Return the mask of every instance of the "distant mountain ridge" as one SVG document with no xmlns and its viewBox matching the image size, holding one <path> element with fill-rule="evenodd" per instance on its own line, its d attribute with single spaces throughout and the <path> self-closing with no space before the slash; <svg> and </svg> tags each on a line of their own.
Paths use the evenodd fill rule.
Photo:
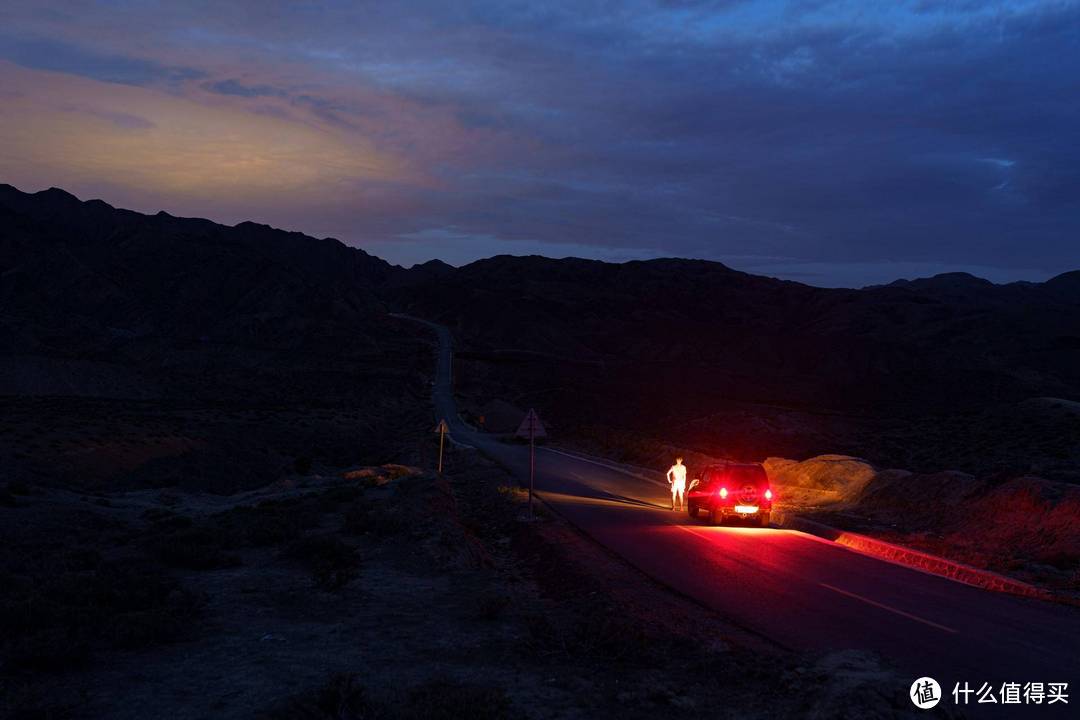
<svg viewBox="0 0 1080 720">
<path fill-rule="evenodd" d="M 1080 385 L 1080 359 L 1069 351 L 1080 339 L 1080 286 L 1069 273 L 1047 282 L 997 285 L 968 276 L 949 275 L 857 290 L 825 289 L 738 272 L 715 262 L 671 260 L 645 261 L 613 265 L 592 261 L 499 257 L 467 265 L 400 298 L 416 312 L 453 324 L 462 339 L 481 348 L 511 347 L 541 351 L 554 345 L 615 366 L 647 362 L 673 365 L 675 374 L 686 375 L 685 367 L 736 377 L 776 386 L 766 394 L 781 402 L 801 400 L 835 407 L 847 393 L 872 403 L 910 398 L 914 405 L 934 398 L 947 402 L 976 398 L 988 388 L 1001 395 L 1075 395 Z M 677 383 L 671 392 L 689 392 L 709 384 L 700 377 L 687 387 Z"/>
<path fill-rule="evenodd" d="M 1066 272 L 1046 282 L 999 285 L 959 272 L 855 290 L 821 288 L 745 273 L 705 260 L 663 259 L 613 264 L 592 260 L 497 256 L 456 268 L 436 260 L 406 270 L 332 239 L 319 239 L 250 222 L 228 227 L 205 220 L 122 211 L 97 200 L 83 202 L 58 188 L 31 194 L 0 184 L 0 354 L 115 363 L 157 373 L 162 366 L 190 376 L 209 345 L 236 373 L 261 370 L 249 354 L 374 355 L 401 329 L 386 318 L 386 308 L 404 309 L 452 325 L 462 348 L 480 352 L 511 349 L 582 358 L 606 367 L 609 380 L 653 394 L 754 397 L 771 401 L 867 410 L 881 405 L 953 406 L 982 400 L 1043 395 L 1080 398 L 1080 271 Z"/>
<path fill-rule="evenodd" d="M 300 357 L 322 353 L 329 357 L 375 354 L 397 330 L 384 320 L 376 289 L 401 269 L 334 240 L 320 240 L 250 222 L 228 227 L 200 219 L 176 218 L 163 212 L 151 216 L 114 208 L 99 200 L 83 202 L 58 188 L 27 195 L 8 185 L 0 185 L 0 354 L 19 357 L 32 364 L 34 356 L 64 361 L 66 378 L 56 392 L 72 387 L 73 361 L 97 362 L 97 375 L 104 373 L 101 363 L 111 363 L 167 387 L 180 380 L 180 387 L 207 386 L 216 394 L 251 385 L 245 381 L 280 367 L 295 366 Z M 15 373 L 32 378 L 39 391 L 51 386 L 36 366 L 34 372 Z M 117 393 L 144 396 L 146 383 L 140 380 L 138 392 L 118 388 Z M 19 394 L 19 388 L 0 382 L 0 394 Z"/>
</svg>

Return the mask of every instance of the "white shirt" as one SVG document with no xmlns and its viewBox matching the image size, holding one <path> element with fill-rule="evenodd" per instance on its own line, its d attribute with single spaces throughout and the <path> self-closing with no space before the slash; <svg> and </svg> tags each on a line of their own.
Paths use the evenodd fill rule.
<svg viewBox="0 0 1080 720">
<path fill-rule="evenodd" d="M 671 467 L 668 472 L 668 476 L 670 479 L 673 475 L 673 484 L 680 485 L 685 485 L 686 477 L 686 466 L 681 464 L 676 464 Z"/>
</svg>

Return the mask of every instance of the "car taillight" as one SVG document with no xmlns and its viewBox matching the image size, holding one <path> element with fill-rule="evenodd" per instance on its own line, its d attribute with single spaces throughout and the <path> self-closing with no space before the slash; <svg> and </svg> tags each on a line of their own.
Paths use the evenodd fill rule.
<svg viewBox="0 0 1080 720">
<path fill-rule="evenodd" d="M 728 490 L 725 488 L 721 488 L 718 493 L 721 498 L 726 498 L 728 494 Z"/>
<path fill-rule="evenodd" d="M 766 489 L 765 493 L 764 494 L 765 499 L 770 500 L 773 498 L 773 494 L 771 490 L 772 489 Z"/>
</svg>

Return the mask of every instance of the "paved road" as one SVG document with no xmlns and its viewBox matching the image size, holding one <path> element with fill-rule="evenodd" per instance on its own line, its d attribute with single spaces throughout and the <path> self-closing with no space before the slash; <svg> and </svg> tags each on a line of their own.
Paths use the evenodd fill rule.
<svg viewBox="0 0 1080 720">
<path fill-rule="evenodd" d="M 735 624 L 790 649 L 814 651 L 854 648 L 873 650 L 915 678 L 926 674 L 937 679 L 948 694 L 956 682 L 967 681 L 976 689 L 984 682 L 1070 682 L 1071 704 L 1029 708 L 1031 717 L 1080 717 L 1080 609 L 990 592 L 869 557 L 821 539 L 791 530 L 708 526 L 690 522 L 684 513 L 671 513 L 666 488 L 585 459 L 538 447 L 536 484 L 539 495 L 569 521 L 646 573 L 711 608 Z M 528 481 L 528 448 L 500 442 L 465 425 L 457 416 L 451 386 L 452 340 L 448 329 L 427 322 L 438 333 L 440 344 L 434 399 L 437 415 L 447 418 L 454 441 L 479 448 Z M 997 717 L 1016 717 L 1017 708 L 984 706 L 975 709 Z"/>
</svg>

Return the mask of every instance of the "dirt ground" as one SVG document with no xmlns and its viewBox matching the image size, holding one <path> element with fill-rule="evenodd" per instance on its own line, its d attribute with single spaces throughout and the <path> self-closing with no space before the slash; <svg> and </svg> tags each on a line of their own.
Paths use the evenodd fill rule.
<svg viewBox="0 0 1080 720">
<path fill-rule="evenodd" d="M 501 469 L 469 451 L 452 451 L 444 477 L 395 465 L 330 475 L 296 475 L 257 490 L 227 496 L 163 489 L 90 494 L 33 485 L 16 488 L 14 506 L 0 506 L 0 650 L 2 656 L 0 716 L 16 718 L 599 718 L 672 717 L 704 712 L 711 717 L 901 717 L 910 707 L 896 677 L 875 658 L 858 652 L 802 657 L 763 640 L 657 585 L 549 514 L 528 522 L 522 496 Z"/>
<path fill-rule="evenodd" d="M 390 388 L 373 388 L 365 403 L 316 404 L 212 403 L 189 400 L 162 400 L 144 401 L 72 397 L 0 397 L 0 456 L 4 462 L 4 482 L 24 482 L 42 486 L 76 488 L 89 492 L 172 486 L 186 490 L 228 494 L 260 487 L 285 474 L 325 470 L 359 462 L 373 464 L 413 457 L 416 437 L 428 429 L 427 387 L 420 379 L 411 377 Z"/>
</svg>

